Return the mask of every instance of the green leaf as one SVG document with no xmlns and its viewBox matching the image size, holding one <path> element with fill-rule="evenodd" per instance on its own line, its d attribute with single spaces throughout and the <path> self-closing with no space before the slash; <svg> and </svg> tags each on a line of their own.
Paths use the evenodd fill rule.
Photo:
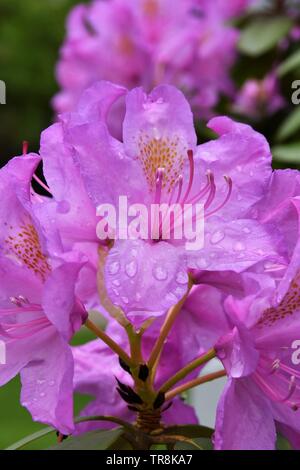
<svg viewBox="0 0 300 470">
<path fill-rule="evenodd" d="M 174 449 L 177 450 L 196 450 L 194 449 L 203 450 L 212 450 L 213 448 L 212 444 L 210 439 L 206 438 L 197 438 L 195 439 L 194 439 L 189 442 L 177 442 L 175 445 Z"/>
<path fill-rule="evenodd" d="M 16 442 L 10 446 L 5 449 L 6 450 L 18 450 L 24 447 L 28 444 L 37 440 L 55 431 L 52 427 L 48 427 L 43 429 L 42 430 L 28 436 Z"/>
<path fill-rule="evenodd" d="M 300 128 L 300 107 L 296 107 L 296 108 L 287 118 L 281 125 L 278 131 L 277 136 L 277 140 L 280 141 L 284 140 L 288 138 L 298 131 Z"/>
<path fill-rule="evenodd" d="M 69 438 L 62 443 L 52 447 L 47 450 L 105 450 L 112 446 L 122 435 L 124 431 L 123 428 L 118 428 L 111 430 L 100 430 L 94 431 L 87 433 L 71 438 Z"/>
<path fill-rule="evenodd" d="M 133 448 L 131 444 L 123 437 L 125 435 L 121 435 L 119 438 L 108 447 L 107 446 L 107 450 L 132 450 Z"/>
<path fill-rule="evenodd" d="M 239 43 L 239 47 L 240 51 L 249 56 L 258 56 L 267 52 L 275 46 L 283 37 L 287 35 L 293 24 L 290 18 L 284 17 L 273 17 L 271 18 L 261 18 L 253 20 L 242 32 Z"/>
<path fill-rule="evenodd" d="M 292 450 L 292 447 L 287 439 L 282 436 L 283 435 L 278 434 L 277 436 L 276 449 L 279 450 Z"/>
<path fill-rule="evenodd" d="M 184 426 L 175 426 L 167 428 L 164 432 L 164 434 L 170 435 L 174 434 L 175 435 L 180 435 L 191 438 L 211 438 L 212 435 L 214 431 L 213 429 L 204 426 L 198 425 L 188 425 Z"/>
<path fill-rule="evenodd" d="M 298 50 L 291 55 L 283 62 L 281 64 L 277 69 L 277 74 L 281 77 L 282 77 L 295 69 L 300 68 L 300 50 Z"/>
<path fill-rule="evenodd" d="M 284 145 L 279 145 L 272 148 L 272 153 L 275 159 L 279 160 L 281 162 L 293 164 L 300 164 L 300 142 L 295 142 L 297 143 L 293 143 Z"/>
</svg>

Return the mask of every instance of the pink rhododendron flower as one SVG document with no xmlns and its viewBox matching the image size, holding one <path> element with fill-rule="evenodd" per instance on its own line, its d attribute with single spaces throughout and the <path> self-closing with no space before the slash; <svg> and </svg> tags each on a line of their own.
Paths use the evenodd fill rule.
<svg viewBox="0 0 300 470">
<path fill-rule="evenodd" d="M 262 198 L 272 173 L 270 149 L 265 139 L 248 126 L 236 123 L 225 117 L 216 118 L 208 124 L 220 136 L 217 140 L 197 146 L 192 113 L 182 93 L 170 86 L 159 86 L 148 97 L 140 88 L 127 93 L 125 89 L 100 81 L 89 89 L 83 96 L 76 113 L 62 115 L 60 121 L 45 132 L 42 139 L 41 152 L 44 163 L 44 173 L 55 198 L 36 206 L 45 225 L 49 219 L 49 210 L 57 222 L 63 246 L 72 246 L 89 256 L 94 283 L 87 283 L 90 289 L 95 284 L 97 267 L 97 251 L 102 241 L 96 241 L 96 219 L 88 196 L 94 204 L 94 212 L 100 204 L 110 204 L 118 208 L 120 197 L 126 196 L 130 204 L 139 203 L 150 209 L 152 204 L 190 204 L 194 211 L 191 220 L 199 202 L 204 206 L 205 239 L 203 248 L 189 250 L 186 246 L 187 239 L 183 236 L 181 240 L 164 238 L 161 225 L 156 235 L 150 230 L 147 237 L 125 240 L 117 239 L 109 252 L 105 266 L 106 285 L 109 297 L 133 318 L 137 315 L 162 314 L 181 299 L 187 290 L 189 269 L 242 271 L 261 260 L 277 258 L 277 245 L 276 228 L 267 225 L 263 227 L 249 213 L 250 208 Z M 106 121 L 109 109 L 116 99 L 126 94 L 126 113 L 123 125 L 123 143 L 110 136 Z"/>
<path fill-rule="evenodd" d="M 195 110 L 210 111 L 216 104 L 221 93 L 232 94 L 233 88 L 228 72 L 235 60 L 238 32 L 227 23 L 227 19 L 242 12 L 248 5 L 249 1 L 230 1 L 218 0 L 217 5 L 213 2 L 204 0 L 188 0 L 183 2 L 178 0 L 138 0 L 134 1 L 120 0 L 95 0 L 88 5 L 80 5 L 74 8 L 69 17 L 67 25 L 67 36 L 61 51 L 61 57 L 57 67 L 57 78 L 62 90 L 54 99 L 53 104 L 57 113 L 74 110 L 83 90 L 99 79 L 109 80 L 130 88 L 143 85 L 148 91 L 158 83 L 171 83 L 183 89 L 191 101 Z M 121 115 L 121 107 L 115 109 L 114 121 Z"/>
<path fill-rule="evenodd" d="M 63 433 L 71 433 L 73 428 L 73 401 L 72 396 L 73 360 L 68 341 L 75 331 L 79 329 L 86 316 L 85 310 L 76 297 L 75 290 L 78 274 L 83 264 L 75 253 L 64 261 L 46 256 L 44 249 L 43 228 L 39 225 L 32 209 L 33 200 L 40 197 L 31 190 L 31 178 L 41 158 L 32 154 L 13 159 L 0 172 L 0 188 L 2 198 L 0 212 L 1 227 L 0 238 L 0 338 L 6 347 L 6 363 L 0 366 L 0 385 L 5 384 L 20 372 L 22 384 L 21 402 L 29 411 L 34 419 L 51 425 Z"/>
<path fill-rule="evenodd" d="M 262 80 L 254 80 L 256 79 L 247 80 L 237 96 L 234 107 L 235 111 L 246 116 L 253 119 L 257 119 L 262 117 L 265 115 L 272 115 L 283 107 L 286 102 L 280 93 L 279 88 L 279 84 L 277 78 L 274 74 L 270 74 Z"/>
<path fill-rule="evenodd" d="M 279 171 L 274 174 L 267 194 L 258 216 L 262 220 L 271 219 L 280 225 L 286 248 L 286 264 L 263 263 L 261 267 L 257 266 L 256 272 L 247 272 L 237 276 L 229 273 L 225 279 L 219 274 L 207 276 L 203 274 L 199 281 L 210 285 L 198 287 L 193 291 L 186 304 L 184 313 L 198 318 L 200 341 L 205 349 L 214 344 L 219 358 L 223 363 L 228 375 L 229 379 L 218 406 L 215 437 L 215 448 L 220 449 L 274 449 L 276 437 L 275 423 L 280 423 L 280 429 L 288 435 L 293 435 L 295 442 L 300 429 L 299 425 L 300 387 L 300 365 L 293 361 L 294 343 L 298 339 L 298 327 L 300 306 L 299 257 L 300 204 L 299 200 L 300 184 L 299 173 L 291 171 Z"/>
</svg>

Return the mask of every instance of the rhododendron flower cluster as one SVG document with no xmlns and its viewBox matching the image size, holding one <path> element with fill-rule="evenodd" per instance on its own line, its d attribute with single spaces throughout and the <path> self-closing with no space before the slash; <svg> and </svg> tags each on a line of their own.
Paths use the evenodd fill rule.
<svg viewBox="0 0 300 470">
<path fill-rule="evenodd" d="M 0 171 L 1 204 L 0 299 L 0 338 L 7 349 L 7 362 L 0 366 L 1 386 L 20 372 L 22 383 L 21 402 L 36 420 L 50 425 L 59 432 L 59 440 L 71 434 L 81 435 L 91 430 L 121 426 L 123 442 L 135 449 L 147 449 L 156 444 L 174 445 L 179 441 L 195 443 L 184 429 L 193 423 L 195 436 L 209 438 L 216 449 L 275 449 L 277 431 L 286 436 L 295 448 L 299 446 L 300 426 L 300 359 L 298 355 L 300 307 L 300 178 L 297 170 L 271 170 L 272 156 L 266 139 L 250 127 L 223 116 L 212 119 L 207 125 L 217 134 L 214 140 L 198 145 L 190 105 L 180 90 L 170 85 L 159 85 L 148 94 L 143 88 L 127 88 L 101 80 L 85 91 L 74 110 L 60 115 L 57 122 L 43 132 L 39 154 L 29 154 L 25 143 L 22 155 L 14 158 Z M 117 206 L 123 196 L 142 211 L 155 204 L 167 207 L 189 205 L 191 212 L 177 226 L 187 222 L 194 223 L 201 217 L 204 242 L 194 250 L 189 250 L 185 237 L 175 238 L 171 229 L 168 237 L 162 229 L 164 220 L 151 221 L 148 236 L 117 238 L 115 226 L 98 211 L 101 205 Z M 217 407 L 215 431 L 202 427 L 191 404 L 183 400 L 184 391 L 224 376 L 228 379 Z M 115 138 L 110 132 L 109 117 L 121 99 L 125 104 L 122 140 Z M 78 419 L 73 416 L 73 395 L 75 391 L 93 397 Z M 69 342 L 84 324 L 95 336 L 95 340 L 72 348 Z M 207 375 L 204 366 L 213 359 L 218 361 L 218 369 Z M 41 181 L 34 172 L 41 162 L 46 182 Z M 106 228 L 107 237 L 98 238 L 99 223 Z M 193 211 L 198 204 L 203 208 L 200 212 Z M 108 326 L 103 329 L 103 315 Z"/>
<path fill-rule="evenodd" d="M 209 0 L 132 0 L 94 0 L 90 4 L 76 6 L 70 14 L 67 24 L 67 36 L 61 50 L 60 60 L 57 67 L 57 78 L 62 91 L 53 100 L 54 109 L 58 113 L 74 110 L 82 91 L 97 80 L 109 80 L 129 88 L 141 85 L 148 91 L 160 82 L 174 84 L 185 92 L 195 111 L 210 112 L 217 103 L 221 94 L 232 95 L 234 89 L 229 74 L 237 53 L 238 31 L 229 23 L 231 18 L 244 12 L 251 1 L 247 0 L 235 1 L 218 0 L 213 2 Z M 115 116 L 123 115 L 121 103 L 115 110 Z"/>
</svg>

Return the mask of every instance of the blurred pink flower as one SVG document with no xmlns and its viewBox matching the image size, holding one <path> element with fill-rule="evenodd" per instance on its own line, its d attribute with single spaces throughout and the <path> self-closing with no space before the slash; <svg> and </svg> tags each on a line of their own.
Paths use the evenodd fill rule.
<svg viewBox="0 0 300 470">
<path fill-rule="evenodd" d="M 238 94 L 234 106 L 234 110 L 238 113 L 246 116 L 252 119 L 257 119 L 274 114 L 276 112 L 285 106 L 285 101 L 280 92 L 278 78 L 272 73 L 261 80 L 251 79 L 247 80 Z"/>
<path fill-rule="evenodd" d="M 94 0 L 88 5 L 80 5 L 74 8 L 69 17 L 67 24 L 67 36 L 61 50 L 61 54 L 57 69 L 57 78 L 62 90 L 53 100 L 53 105 L 57 113 L 73 110 L 83 90 L 97 80 L 109 80 L 130 88 L 142 86 L 148 91 L 158 83 L 171 83 L 182 89 L 190 100 L 195 110 L 206 114 L 217 104 L 220 94 L 233 94 L 233 87 L 228 72 L 235 61 L 238 31 L 227 23 L 227 19 L 244 10 L 250 2 L 241 0 L 211 2 L 206 0 L 137 0 L 133 1 L 121 0 Z M 115 119 L 118 119 L 122 107 L 115 109 Z"/>
</svg>

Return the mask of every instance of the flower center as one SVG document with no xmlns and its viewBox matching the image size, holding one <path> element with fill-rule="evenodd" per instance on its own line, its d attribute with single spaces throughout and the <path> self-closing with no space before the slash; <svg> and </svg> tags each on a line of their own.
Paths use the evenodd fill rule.
<svg viewBox="0 0 300 470">
<path fill-rule="evenodd" d="M 10 298 L 10 302 L 14 305 L 10 308 L 0 310 L 1 317 L 7 317 L 10 322 L 1 322 L 1 329 L 4 335 L 11 339 L 21 339 L 29 337 L 47 327 L 52 325 L 47 318 L 42 312 L 42 307 L 38 304 L 32 304 L 23 296 L 19 295 L 19 296 Z M 20 314 L 30 316 L 30 319 L 23 321 L 16 321 Z M 31 318 L 33 314 L 35 318 Z"/>
<path fill-rule="evenodd" d="M 271 307 L 265 310 L 262 316 L 256 325 L 261 328 L 265 326 L 271 326 L 278 321 L 286 318 L 293 315 L 297 310 L 300 310 L 300 270 L 292 282 L 288 291 L 281 302 L 277 307 Z"/>
<path fill-rule="evenodd" d="M 271 400 L 279 403 L 283 403 L 289 406 L 292 410 L 296 411 L 300 408 L 300 403 L 296 403 L 293 399 L 296 393 L 299 394 L 300 390 L 300 372 L 287 365 L 278 358 L 273 361 L 266 357 L 262 357 L 260 361 L 260 366 L 257 372 L 255 372 L 254 377 L 258 384 L 270 398 Z M 265 375 L 267 370 L 268 376 Z"/>
<path fill-rule="evenodd" d="M 146 134 L 141 134 L 138 143 L 139 153 L 139 157 L 150 191 L 154 191 L 156 187 L 157 173 L 157 168 L 164 168 L 164 177 L 162 183 L 162 187 L 167 193 L 171 192 L 183 169 L 187 149 L 183 148 L 179 138 L 175 136 L 174 138 L 164 137 L 166 138 L 151 138 Z"/>
<path fill-rule="evenodd" d="M 9 257 L 13 256 L 24 264 L 44 281 L 51 270 L 51 268 L 45 256 L 42 252 L 39 237 L 35 228 L 30 219 L 15 230 L 13 226 L 9 226 L 6 222 L 5 224 L 8 230 L 8 236 L 5 241 L 6 255 Z"/>
</svg>

